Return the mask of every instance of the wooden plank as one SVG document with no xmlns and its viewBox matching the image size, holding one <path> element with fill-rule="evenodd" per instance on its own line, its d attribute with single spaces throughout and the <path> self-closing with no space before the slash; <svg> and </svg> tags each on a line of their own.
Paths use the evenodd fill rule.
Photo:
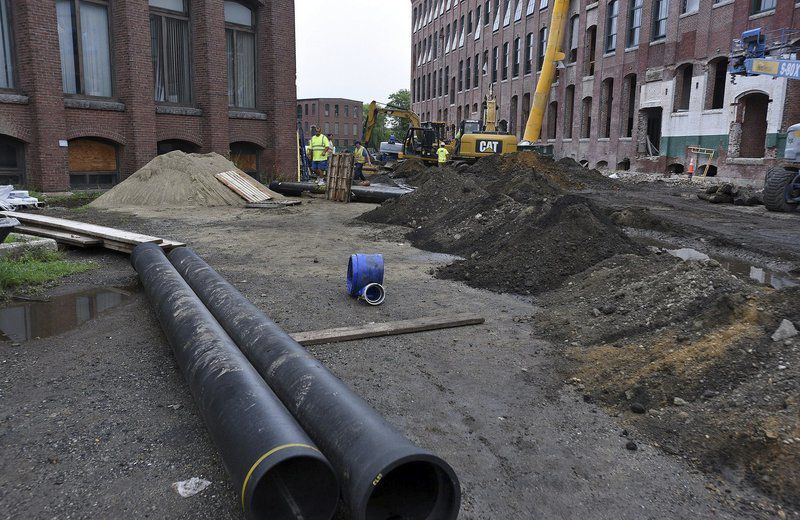
<svg viewBox="0 0 800 520">
<path fill-rule="evenodd" d="M 119 242 L 135 245 L 142 243 L 161 243 L 163 239 L 108 227 L 95 225 L 64 219 L 35 214 L 15 212 L 0 212 L 0 215 L 7 216 L 12 216 L 21 222 L 27 224 L 32 224 L 37 227 L 41 227 L 65 231 L 81 235 L 112 240 Z"/>
<path fill-rule="evenodd" d="M 289 334 L 293 339 L 302 345 L 314 345 L 341 342 L 369 338 L 412 333 L 449 328 L 481 324 L 486 321 L 483 317 L 473 314 L 460 314 L 456 315 L 429 317 L 382 323 L 369 324 L 364 326 L 346 327 L 295 333 Z"/>
<path fill-rule="evenodd" d="M 60 243 L 82 247 L 88 247 L 102 245 L 103 241 L 97 238 L 84 236 L 80 235 L 51 229 L 41 228 L 33 226 L 23 225 L 14 227 L 14 231 L 19 233 L 53 239 Z"/>
<path fill-rule="evenodd" d="M 262 202 L 272 199 L 269 195 L 256 188 L 256 187 L 245 179 L 237 171 L 227 171 L 214 175 L 218 180 L 245 200 L 252 203 Z"/>
</svg>

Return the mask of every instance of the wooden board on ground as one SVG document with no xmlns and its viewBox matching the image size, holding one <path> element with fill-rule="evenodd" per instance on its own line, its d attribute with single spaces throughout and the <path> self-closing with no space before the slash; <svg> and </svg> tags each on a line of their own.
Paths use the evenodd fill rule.
<svg viewBox="0 0 800 520">
<path fill-rule="evenodd" d="M 258 203 L 267 201 L 271 199 L 269 195 L 257 188 L 240 174 L 236 171 L 232 170 L 230 171 L 222 172 L 215 175 L 218 180 L 240 196 L 246 201 L 250 203 Z"/>
<path fill-rule="evenodd" d="M 36 227 L 41 228 L 55 229 L 61 231 L 65 231 L 84 236 L 106 239 L 137 245 L 140 243 L 162 243 L 163 239 L 108 227 L 95 225 L 64 219 L 35 214 L 15 212 L 0 212 L 0 215 L 7 216 L 12 216 L 24 224 L 29 224 Z"/>
<path fill-rule="evenodd" d="M 304 346 L 349 341 L 368 338 L 412 333 L 449 328 L 481 324 L 486 321 L 483 317 L 473 314 L 460 314 L 456 315 L 429 317 L 382 323 L 377 323 L 360 326 L 335 328 L 316 331 L 301 332 L 289 334 L 293 339 Z"/>
<path fill-rule="evenodd" d="M 56 230 L 22 225 L 14 227 L 14 231 L 19 233 L 53 239 L 58 242 L 81 247 L 89 247 L 103 244 L 103 239 L 88 237 L 76 234 Z"/>
<path fill-rule="evenodd" d="M 299 205 L 303 202 L 302 201 L 296 200 L 271 200 L 266 202 L 256 203 L 248 203 L 244 206 L 247 208 L 254 209 L 271 209 Z"/>
</svg>

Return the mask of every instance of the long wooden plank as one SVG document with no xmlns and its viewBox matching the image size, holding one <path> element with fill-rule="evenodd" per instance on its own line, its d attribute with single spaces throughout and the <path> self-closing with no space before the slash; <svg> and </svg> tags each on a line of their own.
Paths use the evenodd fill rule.
<svg viewBox="0 0 800 520">
<path fill-rule="evenodd" d="M 481 324 L 486 321 L 483 317 L 473 314 L 460 314 L 456 315 L 429 317 L 381 323 L 369 324 L 362 326 L 336 328 L 314 331 L 300 332 L 289 334 L 293 339 L 302 345 L 314 345 L 341 342 L 376 337 L 404 334 L 464 326 Z"/>
<path fill-rule="evenodd" d="M 53 239 L 58 242 L 81 247 L 88 247 L 102 245 L 104 240 L 61 231 L 52 229 L 42 228 L 26 225 L 19 225 L 14 228 L 14 232 Z"/>
<path fill-rule="evenodd" d="M 254 203 L 269 200 L 271 197 L 254 186 L 235 171 L 227 171 L 214 175 L 217 179 L 248 202 Z"/>
<path fill-rule="evenodd" d="M 163 239 L 108 227 L 95 225 L 64 219 L 29 213 L 13 212 L 0 212 L 0 215 L 7 216 L 12 216 L 21 222 L 34 224 L 37 227 L 45 227 L 87 236 L 111 240 L 135 245 L 141 243 L 161 243 Z"/>
</svg>

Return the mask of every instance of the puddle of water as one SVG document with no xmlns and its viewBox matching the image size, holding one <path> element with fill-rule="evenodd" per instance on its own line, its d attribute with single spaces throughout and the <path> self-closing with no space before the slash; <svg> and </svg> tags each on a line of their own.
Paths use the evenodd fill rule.
<svg viewBox="0 0 800 520">
<path fill-rule="evenodd" d="M 760 267 L 744 261 L 718 257 L 712 259 L 717 261 L 727 270 L 736 275 L 749 278 L 761 284 L 770 286 L 776 289 L 800 285 L 800 280 L 785 272 Z M 713 257 L 692 248 L 686 248 L 672 249 L 670 244 L 651 239 L 639 239 L 640 242 L 663 249 L 669 254 L 685 261 L 706 261 Z"/>
<path fill-rule="evenodd" d="M 105 287 L 56 296 L 47 301 L 32 301 L 16 302 L 7 307 L 0 309 L 0 340 L 8 340 L 20 342 L 36 338 L 43 338 L 57 335 L 77 327 L 111 309 L 120 305 L 130 298 L 132 293 L 126 290 L 112 287 Z"/>
</svg>

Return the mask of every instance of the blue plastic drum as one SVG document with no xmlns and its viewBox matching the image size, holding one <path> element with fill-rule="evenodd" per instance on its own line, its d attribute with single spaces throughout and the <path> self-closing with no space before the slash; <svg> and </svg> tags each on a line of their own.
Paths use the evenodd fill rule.
<svg viewBox="0 0 800 520">
<path fill-rule="evenodd" d="M 347 281 L 347 290 L 350 295 L 354 297 L 358 297 L 362 289 L 370 284 L 378 284 L 383 285 L 384 277 L 384 262 L 382 254 L 353 254 L 350 258 L 348 266 Z"/>
</svg>

